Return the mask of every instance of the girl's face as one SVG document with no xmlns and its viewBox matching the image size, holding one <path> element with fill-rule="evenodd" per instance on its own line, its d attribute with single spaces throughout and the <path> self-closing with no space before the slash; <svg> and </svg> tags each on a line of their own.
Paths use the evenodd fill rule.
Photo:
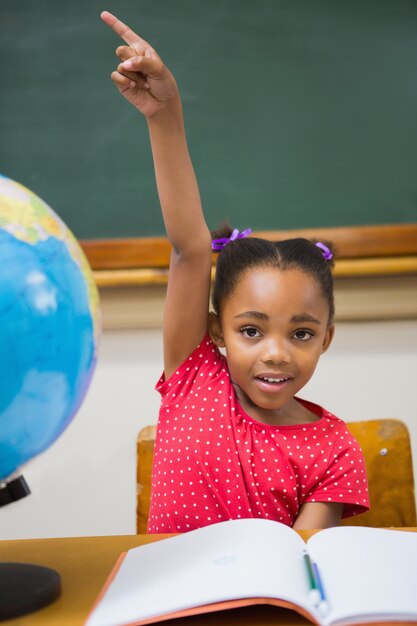
<svg viewBox="0 0 417 626">
<path fill-rule="evenodd" d="M 222 304 L 220 319 L 212 314 L 210 324 L 212 338 L 219 347 L 225 347 L 231 379 L 243 408 L 255 417 L 261 415 L 268 421 L 291 414 L 298 403 L 292 398 L 310 380 L 320 356 L 330 345 L 334 331 L 334 326 L 328 324 L 329 308 L 316 280 L 299 269 L 279 270 L 269 267 L 260 267 L 248 271 L 242 275 L 233 291 Z"/>
</svg>

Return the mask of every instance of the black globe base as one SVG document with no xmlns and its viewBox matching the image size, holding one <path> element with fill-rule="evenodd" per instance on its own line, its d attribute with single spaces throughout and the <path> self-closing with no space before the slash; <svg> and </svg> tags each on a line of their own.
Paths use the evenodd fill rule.
<svg viewBox="0 0 417 626">
<path fill-rule="evenodd" d="M 23 474 L 9 481 L 0 481 L 0 507 L 4 506 L 25 497 L 31 493 L 30 489 L 23 476 Z"/>
<path fill-rule="evenodd" d="M 61 580 L 59 575 L 55 570 L 42 566 L 24 563 L 0 562 L 0 620 L 11 619 L 35 611 L 48 605 L 58 598 L 61 593 Z"/>
</svg>

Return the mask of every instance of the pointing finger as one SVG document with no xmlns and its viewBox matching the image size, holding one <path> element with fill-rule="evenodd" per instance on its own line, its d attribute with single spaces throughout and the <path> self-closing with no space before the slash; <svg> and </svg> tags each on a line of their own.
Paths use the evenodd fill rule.
<svg viewBox="0 0 417 626">
<path fill-rule="evenodd" d="M 104 23 L 106 24 L 128 44 L 128 45 L 133 46 L 138 43 L 142 43 L 145 45 L 149 45 L 125 24 L 108 11 L 103 11 L 100 16 Z"/>
</svg>

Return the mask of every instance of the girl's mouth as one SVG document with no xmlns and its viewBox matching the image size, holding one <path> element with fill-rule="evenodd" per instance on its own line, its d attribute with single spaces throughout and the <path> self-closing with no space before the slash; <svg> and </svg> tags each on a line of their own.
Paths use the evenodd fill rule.
<svg viewBox="0 0 417 626">
<path fill-rule="evenodd" d="M 275 378 L 270 377 L 258 376 L 257 379 L 258 380 L 268 383 L 273 384 L 278 384 L 286 382 L 291 379 L 289 377 Z"/>
<path fill-rule="evenodd" d="M 255 382 L 256 386 L 264 393 L 275 393 L 281 391 L 292 379 L 291 377 L 287 377 L 282 375 L 274 377 L 268 376 L 255 376 Z"/>
</svg>

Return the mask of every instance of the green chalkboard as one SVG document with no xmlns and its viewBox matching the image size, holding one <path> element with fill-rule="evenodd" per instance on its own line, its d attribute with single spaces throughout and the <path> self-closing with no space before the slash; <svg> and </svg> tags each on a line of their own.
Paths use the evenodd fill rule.
<svg viewBox="0 0 417 626">
<path fill-rule="evenodd" d="M 119 95 L 109 78 L 116 62 L 114 51 L 119 39 L 98 19 L 102 9 L 111 10 L 151 42 L 177 77 L 183 98 L 189 143 L 210 228 L 227 218 L 237 227 L 263 230 L 408 222 L 417 222 L 417 0 L 139 0 L 36 0 L 0 0 L 0 172 L 30 187 L 50 204 L 81 239 L 148 236 L 163 234 L 145 122 Z"/>
</svg>

